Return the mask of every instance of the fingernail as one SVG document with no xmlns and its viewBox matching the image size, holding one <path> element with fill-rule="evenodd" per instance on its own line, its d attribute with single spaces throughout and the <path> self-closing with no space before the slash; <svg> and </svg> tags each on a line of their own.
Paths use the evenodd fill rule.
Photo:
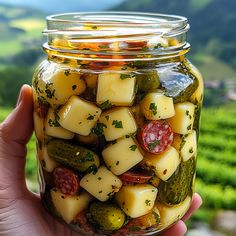
<svg viewBox="0 0 236 236">
<path fill-rule="evenodd" d="M 20 103 L 22 99 L 22 92 L 23 88 L 22 90 L 23 86 L 22 86 L 19 93 L 17 103 L 16 102 L 16 107 L 19 106 Z"/>
</svg>

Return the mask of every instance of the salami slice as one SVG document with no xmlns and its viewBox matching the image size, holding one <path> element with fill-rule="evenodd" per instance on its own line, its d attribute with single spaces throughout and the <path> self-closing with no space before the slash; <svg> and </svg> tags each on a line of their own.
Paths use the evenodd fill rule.
<svg viewBox="0 0 236 236">
<path fill-rule="evenodd" d="M 166 122 L 155 121 L 151 121 L 144 126 L 139 134 L 138 138 L 141 145 L 146 151 L 156 154 L 162 152 L 172 143 L 173 139 L 173 133 L 168 123 Z"/>
<path fill-rule="evenodd" d="M 64 194 L 69 195 L 75 195 L 79 188 L 79 180 L 77 174 L 73 171 L 67 168 L 63 167 L 58 167 L 54 170 L 53 174 L 55 186 Z"/>
</svg>

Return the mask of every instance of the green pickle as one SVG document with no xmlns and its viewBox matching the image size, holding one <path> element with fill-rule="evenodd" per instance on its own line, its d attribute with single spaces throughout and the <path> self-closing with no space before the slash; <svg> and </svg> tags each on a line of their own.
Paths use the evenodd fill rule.
<svg viewBox="0 0 236 236">
<path fill-rule="evenodd" d="M 81 172 L 96 172 L 100 162 L 98 156 L 93 152 L 86 148 L 73 144 L 70 142 L 62 140 L 57 139 L 53 139 L 49 141 L 47 145 L 48 149 L 48 155 L 53 159 L 58 162 L 74 169 Z"/>
<path fill-rule="evenodd" d="M 120 229 L 124 224 L 126 217 L 123 211 L 118 207 L 115 204 L 98 202 L 93 202 L 90 206 L 89 213 L 90 211 L 92 224 L 93 224 L 100 229 L 108 231 L 112 231 Z"/>
<path fill-rule="evenodd" d="M 143 70 L 142 73 L 137 74 L 136 77 L 138 88 L 139 91 L 142 92 L 146 92 L 157 89 L 160 85 L 160 82 L 158 74 L 156 70 L 152 70 L 148 71 L 145 72 Z"/>
<path fill-rule="evenodd" d="M 159 196 L 161 201 L 168 205 L 175 205 L 179 204 L 185 200 L 188 195 L 192 196 L 192 187 L 195 170 L 196 161 L 194 156 L 187 161 L 185 162 L 182 161 L 177 169 L 173 175 L 165 182 L 164 181 L 160 183 L 159 188 Z"/>
<path fill-rule="evenodd" d="M 48 57 L 38 66 L 33 77 L 34 120 L 35 134 L 38 143 L 37 154 L 39 169 L 40 192 L 43 204 L 53 216 L 81 235 L 131 236 L 136 235 L 142 236 L 156 235 L 172 225 L 186 212 L 193 195 L 193 187 L 195 175 L 197 146 L 203 90 L 203 82 L 200 72 L 185 58 L 190 46 L 184 39 L 188 26 L 186 18 L 175 16 L 151 15 L 145 20 L 146 15 L 132 14 L 124 15 L 120 14 L 102 16 L 97 13 L 74 13 L 49 17 L 47 26 L 48 42 L 43 47 Z"/>
</svg>

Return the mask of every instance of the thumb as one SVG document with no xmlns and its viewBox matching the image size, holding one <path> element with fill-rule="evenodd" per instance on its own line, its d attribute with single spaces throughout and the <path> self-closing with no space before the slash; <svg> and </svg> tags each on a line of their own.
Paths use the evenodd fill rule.
<svg viewBox="0 0 236 236">
<path fill-rule="evenodd" d="M 18 192 L 18 190 L 26 189 L 25 184 L 25 167 L 26 145 L 32 134 L 33 128 L 33 117 L 32 119 L 33 106 L 32 91 L 30 86 L 24 85 L 21 89 L 16 108 L 12 112 L 0 126 L 0 187 L 0 196 L 3 192 L 8 195 L 10 190 L 11 194 Z"/>
<path fill-rule="evenodd" d="M 32 134 L 33 126 L 32 112 L 33 110 L 32 89 L 29 85 L 23 85 L 20 92 L 16 108 L 13 111 L 0 126 L 0 133 L 1 137 L 7 141 L 11 142 L 15 142 L 19 143 L 23 145 L 27 143 Z"/>
</svg>

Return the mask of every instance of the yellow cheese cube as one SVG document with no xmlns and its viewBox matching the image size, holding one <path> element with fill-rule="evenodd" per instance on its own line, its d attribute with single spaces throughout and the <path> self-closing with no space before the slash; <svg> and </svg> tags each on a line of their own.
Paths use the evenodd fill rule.
<svg viewBox="0 0 236 236">
<path fill-rule="evenodd" d="M 192 65 L 190 65 L 191 67 L 191 73 L 193 73 L 198 79 L 198 87 L 195 92 L 194 92 L 190 98 L 190 101 L 193 103 L 201 103 L 203 99 L 203 91 L 204 87 L 203 78 L 201 74 L 197 68 Z"/>
<path fill-rule="evenodd" d="M 170 146 L 163 152 L 159 154 L 155 154 L 147 153 L 145 156 L 145 164 L 153 170 L 154 170 L 156 175 L 161 179 L 164 181 L 165 181 L 170 178 L 170 177 L 175 171 L 180 163 L 180 159 L 179 154 L 175 148 Z"/>
<path fill-rule="evenodd" d="M 114 105 L 125 105 L 127 106 L 132 104 L 134 98 L 135 82 L 135 78 L 132 73 L 128 74 L 108 73 L 102 73 L 104 74 L 99 74 L 98 81 L 97 93 L 97 97 L 96 99 L 98 104 L 101 104 L 107 101 Z"/>
<path fill-rule="evenodd" d="M 66 129 L 76 133 L 82 135 L 86 136 L 90 134 L 91 130 L 96 124 L 102 111 L 102 110 L 93 104 L 82 99 L 76 96 L 72 96 L 66 104 L 59 110 L 58 114 L 60 118 L 59 121 L 60 125 Z"/>
<path fill-rule="evenodd" d="M 49 108 L 47 116 L 45 122 L 45 132 L 47 135 L 63 139 L 71 139 L 74 137 L 74 133 L 61 127 L 59 123 L 59 118 L 56 110 L 54 110 L 51 108 Z"/>
<path fill-rule="evenodd" d="M 42 79 L 38 81 L 38 83 L 37 88 L 38 86 L 37 92 L 39 92 L 39 95 L 43 96 L 52 106 L 56 106 L 61 105 L 67 102 L 68 99 L 73 95 L 78 95 L 84 92 L 86 88 L 86 85 L 84 81 L 80 78 L 80 74 L 71 70 L 67 69 L 69 70 L 56 70 L 54 74 L 50 69 L 48 73 L 49 74 L 45 73 L 45 79 Z"/>
<path fill-rule="evenodd" d="M 122 185 L 122 181 L 104 166 L 100 166 L 96 174 L 92 173 L 87 174 L 81 179 L 80 183 L 81 187 L 82 187 L 96 198 L 101 201 L 106 201 L 116 192 L 120 189 Z"/>
<path fill-rule="evenodd" d="M 168 226 L 175 222 L 176 221 L 182 218 L 189 208 L 191 203 L 191 199 L 188 195 L 185 200 L 181 203 L 175 206 L 171 207 L 167 207 L 167 206 L 163 204 L 157 205 L 158 208 L 161 213 L 161 217 L 160 218 L 161 222 L 159 223 L 164 226 Z"/>
<path fill-rule="evenodd" d="M 119 175 L 125 172 L 136 165 L 137 164 L 141 161 L 142 161 L 143 157 L 137 145 L 131 137 L 126 137 L 128 138 L 123 138 L 119 140 L 114 144 L 109 146 L 105 149 L 102 152 L 103 157 L 105 162 L 107 166 L 114 174 Z"/>
<path fill-rule="evenodd" d="M 157 194 L 157 188 L 151 185 L 147 184 L 138 184 L 134 185 L 127 185 L 122 187 L 118 193 L 116 193 L 115 198 L 119 205 L 127 215 L 133 218 L 139 217 L 144 215 L 146 214 L 153 208 L 154 204 Z"/>
<path fill-rule="evenodd" d="M 192 156 L 196 156 L 197 152 L 197 139 L 196 132 L 194 129 L 190 134 L 182 135 L 175 135 L 172 145 L 173 146 L 180 152 L 181 159 L 182 158 L 184 162 L 185 161 L 189 160 Z"/>
<path fill-rule="evenodd" d="M 116 108 L 103 113 L 100 118 L 99 122 L 104 124 L 105 126 L 104 131 L 104 135 L 107 141 L 111 141 L 119 138 L 126 135 L 136 132 L 137 128 L 137 126 L 134 118 L 129 108 L 122 107 L 124 108 Z"/>
<path fill-rule="evenodd" d="M 34 110 L 33 115 L 34 125 L 34 129 L 35 135 L 37 139 L 42 141 L 42 140 L 44 136 L 44 119 L 40 117 L 39 116 Z"/>
<path fill-rule="evenodd" d="M 153 92 L 147 94 L 142 101 L 141 105 L 142 111 L 146 118 L 146 119 L 151 120 L 156 120 L 169 118 L 174 116 L 175 114 L 173 99 L 164 95 L 163 93 L 157 92 Z"/>
<path fill-rule="evenodd" d="M 194 121 L 194 104 L 189 102 L 182 102 L 184 103 L 179 103 L 175 104 L 175 116 L 172 117 L 168 119 L 168 122 L 171 127 L 173 132 L 180 134 L 187 134 L 192 132 L 193 125 Z"/>
<path fill-rule="evenodd" d="M 42 165 L 43 169 L 47 171 L 48 172 L 52 172 L 59 164 L 49 156 L 47 150 L 47 146 L 44 146 L 44 145 L 40 148 L 38 148 L 38 153 L 37 151 L 38 158 Z"/>
<path fill-rule="evenodd" d="M 76 216 L 76 215 L 87 208 L 90 202 L 93 198 L 91 195 L 84 191 L 78 195 L 66 195 L 61 192 L 58 189 L 54 188 L 50 191 L 51 195 L 52 201 L 57 211 L 65 221 L 67 223 L 71 223 Z"/>
</svg>

